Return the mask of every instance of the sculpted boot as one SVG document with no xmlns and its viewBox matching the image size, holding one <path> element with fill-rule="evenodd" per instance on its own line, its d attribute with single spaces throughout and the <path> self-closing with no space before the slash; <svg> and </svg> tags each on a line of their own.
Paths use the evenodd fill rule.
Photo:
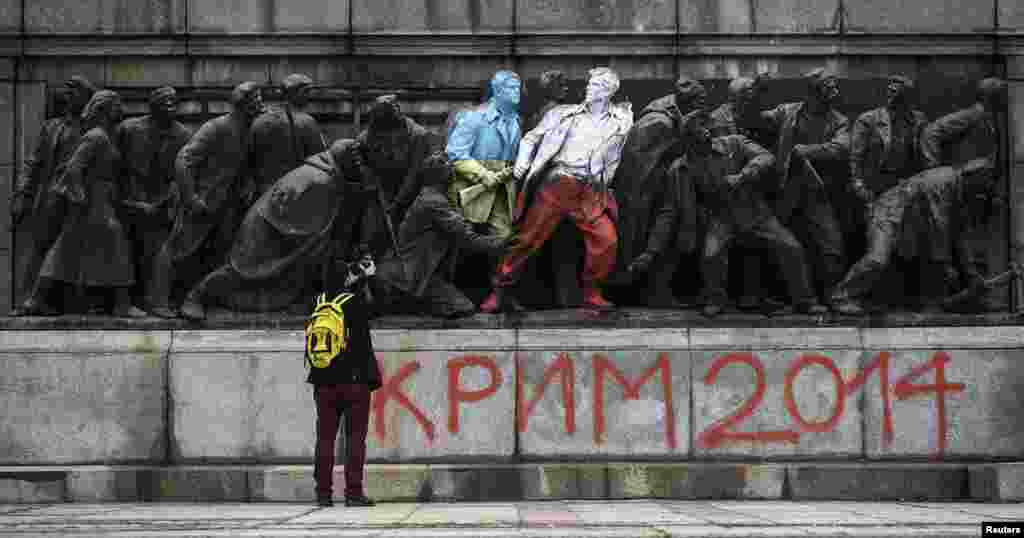
<svg viewBox="0 0 1024 538">
<path fill-rule="evenodd" d="M 492 314 L 502 312 L 522 312 L 526 309 L 510 294 L 508 289 L 497 286 L 479 307 L 480 312 Z"/>
<path fill-rule="evenodd" d="M 112 311 L 112 315 L 116 317 L 140 318 L 148 316 L 146 312 L 134 306 L 131 301 L 131 288 L 117 288 L 115 292 L 115 305 Z"/>
</svg>

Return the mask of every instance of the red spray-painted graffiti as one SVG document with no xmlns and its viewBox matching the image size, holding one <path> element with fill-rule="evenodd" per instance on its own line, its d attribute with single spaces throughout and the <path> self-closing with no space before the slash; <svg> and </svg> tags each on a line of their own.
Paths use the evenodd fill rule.
<svg viewBox="0 0 1024 538">
<path fill-rule="evenodd" d="M 799 444 L 802 434 L 827 433 L 838 427 L 846 411 L 848 398 L 866 385 L 871 376 L 877 374 L 882 411 L 882 441 L 887 446 L 896 438 L 892 412 L 893 399 L 904 400 L 924 394 L 934 394 L 937 426 L 936 457 L 945 453 L 947 441 L 947 398 L 966 389 L 964 384 L 947 382 L 946 369 L 951 360 L 947 353 L 938 352 L 927 362 L 916 366 L 894 382 L 890 382 L 891 356 L 887 351 L 879 353 L 848 381 L 830 357 L 813 353 L 800 355 L 787 367 L 783 392 L 784 408 L 794 424 L 794 428 L 774 431 L 738 431 L 743 422 L 754 415 L 764 400 L 767 384 L 764 364 L 754 353 L 738 352 L 723 355 L 714 360 L 700 381 L 714 387 L 721 371 L 730 366 L 751 368 L 754 372 L 754 393 L 733 413 L 716 421 L 695 437 L 699 447 L 712 449 L 730 442 Z M 594 443 L 600 445 L 606 442 L 606 376 L 621 386 L 626 400 L 639 400 L 641 388 L 660 374 L 662 398 L 665 409 L 665 442 L 669 449 L 677 449 L 676 414 L 672 383 L 672 364 L 667 353 L 660 353 L 656 363 L 632 382 L 606 354 L 597 353 L 591 357 L 594 385 L 592 399 Z M 494 357 L 473 354 L 450 358 L 447 363 L 448 432 L 460 432 L 460 411 L 462 406 L 490 398 L 495 395 L 503 384 L 503 375 Z M 559 379 L 567 435 L 576 433 L 576 364 L 568 353 L 560 353 L 545 369 L 541 382 L 530 397 L 525 395 L 522 360 L 517 357 L 515 374 L 516 429 L 521 433 L 528 431 L 530 418 L 549 385 Z M 435 424 L 402 389 L 402 384 L 422 367 L 418 361 L 410 360 L 389 375 L 386 371 L 383 386 L 374 392 L 372 405 L 376 434 L 380 440 L 386 439 L 385 407 L 391 399 L 413 416 L 430 443 L 436 440 Z M 794 388 L 800 374 L 808 368 L 822 368 L 830 374 L 835 392 L 832 407 L 827 417 L 820 420 L 809 420 L 799 409 Z M 465 368 L 482 368 L 488 372 L 489 383 L 480 390 L 466 390 L 459 379 Z M 934 383 L 914 384 L 931 371 L 935 372 Z"/>
</svg>

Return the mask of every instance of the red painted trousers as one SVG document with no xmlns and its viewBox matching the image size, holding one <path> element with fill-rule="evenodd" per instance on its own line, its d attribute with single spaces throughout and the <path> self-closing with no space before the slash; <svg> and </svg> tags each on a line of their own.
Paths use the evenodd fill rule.
<svg viewBox="0 0 1024 538">
<path fill-rule="evenodd" d="M 608 192 L 597 192 L 590 186 L 570 176 L 562 175 L 540 188 L 531 206 L 527 210 L 519 232 L 520 243 L 505 256 L 495 275 L 495 287 L 510 287 L 516 283 L 529 258 L 537 252 L 551 237 L 563 218 L 571 218 L 584 238 L 585 256 L 581 284 L 585 290 L 606 279 L 613 269 L 616 261 L 617 235 L 613 220 L 617 206 L 613 197 Z"/>
<path fill-rule="evenodd" d="M 366 445 L 371 397 L 369 387 L 364 384 L 326 384 L 314 386 L 314 399 L 317 411 L 316 438 L 314 473 L 317 495 L 323 497 L 330 497 L 333 492 L 333 470 L 335 462 L 335 445 L 341 414 L 345 415 L 346 461 L 344 466 L 345 482 L 345 496 L 350 497 L 363 495 L 363 478 L 366 455 Z"/>
</svg>

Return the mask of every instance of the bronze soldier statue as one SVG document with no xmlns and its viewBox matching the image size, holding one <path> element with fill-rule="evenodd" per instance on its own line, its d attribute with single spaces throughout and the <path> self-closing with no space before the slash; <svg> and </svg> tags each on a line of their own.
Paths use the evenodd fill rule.
<svg viewBox="0 0 1024 538">
<path fill-rule="evenodd" d="M 47 282 L 60 281 L 96 292 L 112 290 L 114 294 L 113 315 L 123 317 L 145 317 L 145 312 L 131 305 L 130 288 L 136 281 L 132 248 L 119 217 L 124 191 L 120 152 L 113 140 L 114 131 L 122 116 L 121 100 L 117 93 L 109 90 L 102 90 L 94 93 L 82 114 L 83 127 L 88 129 L 82 137 L 64 172 L 53 187 L 54 192 L 66 199 L 66 211 L 61 232 L 44 259 L 37 282 L 29 301 L 40 303 Z"/>
<path fill-rule="evenodd" d="M 171 230 L 179 198 L 174 178 L 174 161 L 178 153 L 191 137 L 191 131 L 175 119 L 178 107 L 177 93 L 173 87 L 164 86 L 156 89 L 149 95 L 150 114 L 125 120 L 119 125 L 115 139 L 123 159 L 124 189 L 122 206 L 123 222 L 127 235 L 132 243 L 136 280 L 132 295 L 135 305 L 143 305 L 147 293 L 145 287 L 153 270 L 153 262 Z"/>
<path fill-rule="evenodd" d="M 1005 108 L 1006 82 L 997 78 L 985 78 L 978 83 L 976 90 L 976 102 L 971 106 L 942 117 L 927 126 L 922 134 L 921 145 L 925 167 L 929 168 L 944 165 L 954 165 L 963 163 L 975 158 L 985 158 L 992 157 L 998 153 L 999 145 L 998 128 L 996 114 Z"/>
<path fill-rule="evenodd" d="M 777 215 L 783 223 L 789 223 L 796 212 L 801 218 L 790 225 L 808 248 L 816 280 L 823 286 L 823 296 L 827 301 L 833 287 L 844 274 L 844 250 L 842 233 L 830 195 L 834 188 L 833 182 L 847 173 L 850 141 L 848 119 L 834 108 L 841 93 L 836 75 L 820 68 L 805 74 L 808 85 L 808 97 L 803 102 L 787 103 L 761 114 L 779 134 L 776 149 L 776 166 L 782 185 L 777 206 Z"/>
<path fill-rule="evenodd" d="M 763 198 L 757 184 L 758 177 L 773 166 L 775 159 L 770 152 L 743 135 L 729 135 L 712 138 L 710 130 L 711 121 L 705 111 L 699 110 L 691 113 L 684 119 L 687 151 L 685 157 L 677 161 L 680 175 L 696 189 L 701 205 L 707 209 L 709 218 L 701 265 L 706 301 L 703 314 L 708 317 L 718 316 L 725 308 L 729 250 L 734 241 L 741 240 L 748 244 L 763 244 L 776 254 L 796 312 L 819 316 L 828 310 L 819 304 L 811 286 L 803 248 L 792 233 L 780 223 Z"/>
<path fill-rule="evenodd" d="M 232 111 L 204 123 L 178 154 L 175 163 L 175 170 L 181 201 L 171 233 L 156 257 L 148 293 L 147 306 L 153 314 L 162 317 L 175 317 L 169 306 L 176 273 L 185 268 L 195 269 L 196 265 L 219 264 L 233 237 L 231 209 L 240 196 L 242 176 L 248 149 L 250 125 L 254 118 L 264 110 L 259 88 L 254 82 L 245 82 L 236 86 L 231 95 Z"/>
<path fill-rule="evenodd" d="M 541 97 L 545 99 L 544 103 L 537 111 L 530 115 L 524 127 L 524 132 L 531 130 L 538 125 L 546 113 L 556 106 L 562 105 L 568 103 L 568 94 L 569 90 L 568 83 L 566 76 L 562 71 L 556 70 L 549 70 L 542 73 L 539 81 Z"/>
<path fill-rule="evenodd" d="M 895 253 L 907 258 L 921 258 L 924 262 L 920 277 L 923 283 L 921 292 L 925 312 L 938 310 L 946 294 L 956 286 L 962 271 L 970 288 L 979 290 L 985 287 L 980 260 L 970 247 L 965 233 L 972 223 L 986 219 L 985 206 L 974 201 L 991 196 L 997 175 L 991 158 L 980 158 L 960 165 L 931 168 L 901 182 L 883 193 L 871 205 L 867 254 L 854 265 L 834 290 L 832 300 L 837 312 L 848 315 L 862 315 L 865 311 L 862 301 L 878 281 Z M 959 271 L 955 268 L 959 259 Z"/>
<path fill-rule="evenodd" d="M 346 205 L 359 214 L 353 237 L 346 240 L 347 245 L 366 244 L 376 256 L 394 246 L 395 235 L 405 212 L 419 192 L 419 168 L 435 144 L 433 137 L 426 129 L 402 113 L 396 95 L 386 95 L 376 98 L 368 115 L 368 126 L 348 149 L 355 166 L 349 180 L 362 184 L 362 195 Z M 341 257 L 348 258 L 350 253 L 344 253 Z"/>
<path fill-rule="evenodd" d="M 682 125 L 683 116 L 693 110 L 705 110 L 707 91 L 699 81 L 683 76 L 677 82 L 673 93 L 653 101 L 641 111 L 626 140 L 622 160 L 612 184 L 617 196 L 619 207 L 618 233 L 620 240 L 618 279 L 627 278 L 620 273 L 643 277 L 644 284 L 636 295 L 639 303 L 647 306 L 672 308 L 680 306 L 673 296 L 671 284 L 682 253 L 695 251 L 697 243 L 697 209 L 693 188 L 674 173 L 673 162 L 685 153 Z"/>
<path fill-rule="evenodd" d="M 407 301 L 417 311 L 440 317 L 453 318 L 475 314 L 476 306 L 452 281 L 457 247 L 466 248 L 499 257 L 516 242 L 515 236 L 485 235 L 476 233 L 470 223 L 450 202 L 447 196 L 448 179 L 452 173 L 452 167 L 444 153 L 438 151 L 429 157 L 420 170 L 422 189 L 410 208 L 398 232 L 398 252 L 392 251 L 381 258 L 373 285 L 375 301 L 382 310 Z"/>
<path fill-rule="evenodd" d="M 928 120 L 922 111 L 912 108 L 912 95 L 915 85 L 912 79 L 896 74 L 888 79 L 886 105 L 861 114 L 854 123 L 851 135 L 850 162 L 850 188 L 855 195 L 867 204 L 902 180 L 917 174 L 923 167 L 923 160 L 920 149 L 921 134 Z"/>
<path fill-rule="evenodd" d="M 200 281 L 187 295 L 181 309 L 182 316 L 193 321 L 206 318 L 206 305 L 220 302 L 236 310 L 271 311 L 283 309 L 319 288 L 316 284 L 331 285 L 322 278 L 337 258 L 348 249 L 340 242 L 357 212 L 352 201 L 357 201 L 361 186 L 350 180 L 358 171 L 348 159 L 352 154 L 353 139 L 335 141 L 329 149 L 306 159 L 304 163 L 279 178 L 247 212 L 237 233 L 227 261 Z"/>
<path fill-rule="evenodd" d="M 253 177 L 243 195 L 243 209 L 247 209 L 276 181 L 288 172 L 301 164 L 308 157 L 327 150 L 326 142 L 315 119 L 303 110 L 308 104 L 314 85 L 311 78 L 302 74 L 290 74 L 282 81 L 281 88 L 284 101 L 283 106 L 268 107 L 267 111 L 252 122 L 248 169 Z"/>
<path fill-rule="evenodd" d="M 81 113 L 97 89 L 87 80 L 79 76 L 73 76 L 64 85 L 70 91 L 64 117 L 48 120 L 44 123 L 33 151 L 26 159 L 22 173 L 13 189 L 10 206 L 12 222 L 15 228 L 14 292 L 16 305 L 12 315 L 45 315 L 58 313 L 50 297 L 31 298 L 32 290 L 36 288 L 39 271 L 43 258 L 61 232 L 65 213 L 65 199 L 52 191 L 53 185 L 62 174 L 82 135 Z"/>
</svg>

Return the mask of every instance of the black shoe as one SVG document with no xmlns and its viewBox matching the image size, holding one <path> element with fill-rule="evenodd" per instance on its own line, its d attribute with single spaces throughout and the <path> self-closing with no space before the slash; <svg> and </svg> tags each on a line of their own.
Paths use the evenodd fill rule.
<svg viewBox="0 0 1024 538">
<path fill-rule="evenodd" d="M 332 498 L 329 496 L 318 496 L 317 501 L 317 505 L 320 507 L 333 507 L 334 505 Z"/>
<path fill-rule="evenodd" d="M 725 309 L 723 305 L 715 303 L 710 303 L 705 305 L 702 311 L 702 315 L 708 318 L 713 318 L 721 314 Z"/>
<path fill-rule="evenodd" d="M 345 503 L 346 507 L 371 507 L 377 505 L 374 501 L 364 495 L 352 497 L 345 497 Z"/>
</svg>

